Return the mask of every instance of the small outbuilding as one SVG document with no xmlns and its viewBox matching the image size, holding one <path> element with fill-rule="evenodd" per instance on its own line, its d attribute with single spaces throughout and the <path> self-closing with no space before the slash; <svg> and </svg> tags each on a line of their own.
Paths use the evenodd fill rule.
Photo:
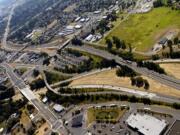
<svg viewBox="0 0 180 135">
<path fill-rule="evenodd" d="M 53 107 L 54 110 L 59 113 L 63 111 L 64 109 L 65 108 L 61 105 L 57 104 L 56 103 Z"/>
</svg>

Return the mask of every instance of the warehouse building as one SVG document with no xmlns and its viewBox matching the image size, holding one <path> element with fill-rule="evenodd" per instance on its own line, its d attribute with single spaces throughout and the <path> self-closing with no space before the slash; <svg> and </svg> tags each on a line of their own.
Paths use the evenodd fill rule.
<svg viewBox="0 0 180 135">
<path fill-rule="evenodd" d="M 134 130 L 135 130 L 141 134 L 144 135 L 162 135 L 164 132 L 167 126 L 167 124 L 165 120 L 161 120 L 149 115 L 143 114 L 144 115 L 140 114 L 131 114 L 126 121 L 129 127 L 130 127 Z"/>
</svg>

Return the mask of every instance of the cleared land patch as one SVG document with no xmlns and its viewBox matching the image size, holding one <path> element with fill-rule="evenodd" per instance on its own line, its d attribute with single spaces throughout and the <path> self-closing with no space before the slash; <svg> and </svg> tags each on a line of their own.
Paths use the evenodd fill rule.
<svg viewBox="0 0 180 135">
<path fill-rule="evenodd" d="M 107 36 L 109 38 L 113 36 L 116 36 L 126 41 L 126 43 L 130 43 L 138 51 L 147 51 L 153 47 L 153 46 L 157 40 L 157 35 L 163 35 L 165 30 L 175 29 L 179 29 L 180 27 L 180 11 L 176 10 L 172 10 L 171 8 L 166 7 L 162 7 L 160 8 L 156 8 L 151 11 L 151 12 L 143 14 L 136 14 L 132 15 L 125 21 L 119 24 L 120 25 L 115 28 L 117 29 L 113 29 Z M 101 41 L 100 42 L 101 44 L 105 44 L 105 38 Z"/>
<path fill-rule="evenodd" d="M 130 78 L 126 77 L 117 77 L 116 73 L 116 69 L 111 69 L 113 70 L 106 71 L 92 75 L 80 78 L 80 79 L 72 81 L 72 84 L 71 82 L 70 86 L 83 85 L 110 85 L 129 88 L 145 91 L 144 90 L 143 88 L 139 88 L 131 85 L 131 81 Z M 148 80 L 149 84 L 150 84 L 150 88 L 149 88 L 148 92 L 153 92 L 165 95 L 167 95 L 171 96 L 180 97 L 180 91 L 165 85 L 144 76 L 141 76 L 145 79 Z"/>
</svg>

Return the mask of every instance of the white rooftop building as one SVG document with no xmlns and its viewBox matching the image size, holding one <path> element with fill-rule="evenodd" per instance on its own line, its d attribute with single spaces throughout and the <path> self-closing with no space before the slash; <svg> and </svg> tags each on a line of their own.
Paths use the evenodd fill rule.
<svg viewBox="0 0 180 135">
<path fill-rule="evenodd" d="M 160 120 L 156 118 L 149 115 L 143 114 L 144 115 L 138 114 L 131 114 L 126 121 L 128 125 L 132 128 L 137 130 L 139 132 L 144 135 L 161 135 L 162 133 L 165 129 L 167 125 L 166 121 L 164 120 Z"/>
<path fill-rule="evenodd" d="M 42 100 L 43 103 L 47 103 L 48 99 L 47 97 L 44 97 Z"/>
<path fill-rule="evenodd" d="M 53 109 L 57 112 L 61 112 L 65 109 L 64 108 L 62 105 L 56 104 L 53 106 Z"/>
<path fill-rule="evenodd" d="M 75 25 L 75 29 L 81 29 L 82 27 L 82 25 Z"/>
<path fill-rule="evenodd" d="M 84 39 L 87 41 L 91 41 L 91 40 L 93 37 L 93 35 L 91 34 L 89 35 Z"/>
</svg>

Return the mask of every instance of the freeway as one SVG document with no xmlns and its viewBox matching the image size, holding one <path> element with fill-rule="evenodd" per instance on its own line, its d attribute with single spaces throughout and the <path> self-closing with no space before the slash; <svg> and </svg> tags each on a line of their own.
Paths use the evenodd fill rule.
<svg viewBox="0 0 180 135">
<path fill-rule="evenodd" d="M 2 65 L 6 70 L 6 72 L 14 86 L 16 86 L 20 91 L 34 106 L 40 113 L 44 118 L 51 126 L 52 129 L 57 132 L 61 134 L 66 135 L 67 133 L 66 129 L 65 128 L 64 126 L 63 128 L 63 124 L 62 120 L 59 120 L 57 116 L 50 110 L 49 109 L 49 108 L 39 101 L 34 94 L 30 89 L 24 82 L 21 78 L 20 78 L 14 73 L 12 68 L 6 63 L 2 63 Z"/>
<path fill-rule="evenodd" d="M 136 63 L 134 62 L 129 62 L 125 60 L 124 60 L 118 56 L 116 55 L 114 55 L 106 51 L 94 48 L 86 45 L 80 46 L 71 46 L 73 45 L 67 47 L 74 49 L 77 49 L 81 51 L 87 52 L 94 55 L 99 56 L 106 59 L 111 60 L 115 60 L 117 64 L 124 65 L 132 69 L 138 73 L 142 74 L 155 80 L 161 83 L 174 88 L 178 90 L 180 90 L 180 80 L 166 75 L 160 74 L 151 70 L 149 70 L 146 68 L 138 67 Z"/>
</svg>

